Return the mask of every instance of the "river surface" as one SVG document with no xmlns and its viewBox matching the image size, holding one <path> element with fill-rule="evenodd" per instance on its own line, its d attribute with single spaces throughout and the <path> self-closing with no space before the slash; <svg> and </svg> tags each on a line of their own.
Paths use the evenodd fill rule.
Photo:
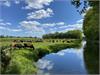
<svg viewBox="0 0 100 75">
<path fill-rule="evenodd" d="M 37 65 L 38 69 L 39 69 L 37 73 L 39 75 L 54 75 L 54 74 L 58 75 L 58 74 L 62 75 L 65 74 L 63 75 L 70 74 L 82 74 L 87 75 L 87 71 L 84 59 L 84 47 L 86 43 L 85 41 L 83 42 L 82 43 L 82 47 L 78 49 L 76 48 L 69 48 L 62 50 L 58 51 L 60 52 L 54 53 L 49 54 L 38 60 Z"/>
</svg>

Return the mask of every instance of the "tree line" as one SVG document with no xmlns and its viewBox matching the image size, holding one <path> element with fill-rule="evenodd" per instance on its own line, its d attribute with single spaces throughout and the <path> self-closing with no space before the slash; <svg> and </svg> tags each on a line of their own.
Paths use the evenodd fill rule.
<svg viewBox="0 0 100 75">
<path fill-rule="evenodd" d="M 64 32 L 58 33 L 60 32 L 51 33 L 43 35 L 43 39 L 82 39 L 82 32 L 79 30 L 69 30 L 71 31 Z"/>
</svg>

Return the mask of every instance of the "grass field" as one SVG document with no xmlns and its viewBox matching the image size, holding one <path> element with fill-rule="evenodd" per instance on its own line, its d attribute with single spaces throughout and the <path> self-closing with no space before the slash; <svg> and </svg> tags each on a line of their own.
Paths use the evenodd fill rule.
<svg viewBox="0 0 100 75">
<path fill-rule="evenodd" d="M 0 42 L 0 47 L 4 47 L 6 47 L 1 49 L 2 51 L 5 50 L 5 49 L 7 47 L 4 46 L 9 46 L 11 45 L 13 40 L 33 40 L 32 43 L 35 48 L 34 50 L 29 48 L 11 49 L 7 50 L 9 51 L 3 51 L 5 52 L 3 56 L 3 53 L 1 56 L 3 57 L 4 61 L 1 63 L 3 64 L 2 69 L 2 73 L 11 74 L 32 74 L 36 73 L 37 69 L 36 65 L 35 64 L 36 61 L 40 58 L 47 54 L 52 52 L 56 52 L 63 49 L 68 48 L 73 48 L 80 47 L 81 44 L 80 43 L 81 41 L 80 40 L 72 39 L 49 39 L 50 40 L 48 43 L 48 39 L 41 41 L 43 42 L 33 42 L 37 39 L 31 38 L 1 38 L 0 40 L 1 44 Z M 3 67 L 5 66 L 5 62 L 8 62 L 6 66 L 7 67 Z M 7 58 L 10 58 L 10 60 L 7 60 Z M 63 41 L 65 42 L 62 42 Z"/>
</svg>

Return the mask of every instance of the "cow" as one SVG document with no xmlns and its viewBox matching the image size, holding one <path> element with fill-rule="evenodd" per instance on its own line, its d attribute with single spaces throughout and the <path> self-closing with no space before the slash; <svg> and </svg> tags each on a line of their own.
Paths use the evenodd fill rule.
<svg viewBox="0 0 100 75">
<path fill-rule="evenodd" d="M 12 43 L 12 48 L 23 48 L 23 45 L 20 43 Z"/>
<path fill-rule="evenodd" d="M 33 48 L 34 51 L 34 47 L 32 43 L 24 43 L 24 48 Z"/>
<path fill-rule="evenodd" d="M 62 42 L 64 43 L 66 41 L 63 40 Z"/>
<path fill-rule="evenodd" d="M 52 40 L 53 43 L 56 41 Z"/>
</svg>

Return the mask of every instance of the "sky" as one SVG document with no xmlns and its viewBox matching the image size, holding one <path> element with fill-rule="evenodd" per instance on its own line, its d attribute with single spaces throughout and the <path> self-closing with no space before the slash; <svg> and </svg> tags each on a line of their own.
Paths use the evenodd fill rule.
<svg viewBox="0 0 100 75">
<path fill-rule="evenodd" d="M 76 8 L 72 5 L 71 4 L 71 0 L 0 0 L 0 35 L 18 36 L 25 36 L 40 37 L 44 34 L 52 33 L 57 32 L 65 32 L 69 30 L 72 30 L 77 29 L 82 30 L 82 26 L 83 20 L 84 17 L 77 12 Z"/>
</svg>

